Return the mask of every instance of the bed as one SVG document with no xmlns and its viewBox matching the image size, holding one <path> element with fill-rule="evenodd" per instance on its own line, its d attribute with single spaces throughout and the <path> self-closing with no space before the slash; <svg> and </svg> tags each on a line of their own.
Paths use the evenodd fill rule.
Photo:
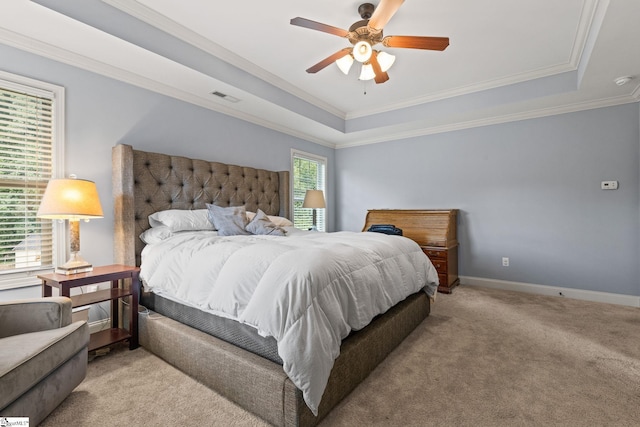
<svg viewBox="0 0 640 427">
<path fill-rule="evenodd" d="M 317 407 L 310 409 L 307 389 L 303 392 L 285 372 L 272 336 L 255 333 L 255 327 L 222 317 L 213 324 L 209 322 L 211 315 L 158 293 L 143 289 L 141 300 L 144 307 L 139 315 L 139 341 L 142 346 L 236 403 L 274 425 L 291 426 L 311 426 L 316 424 L 351 391 L 430 313 L 430 297 L 422 289 L 412 293 L 372 320 L 366 327 L 352 331 L 342 342 Z M 195 211 L 205 209 L 209 204 L 223 207 L 242 206 L 253 212 L 261 211 L 272 218 L 290 218 L 289 171 L 276 172 L 136 150 L 126 144 L 113 147 L 114 233 L 114 256 L 117 263 L 140 265 L 144 244 L 138 236 L 150 229 L 149 216 L 158 212 L 178 210 Z M 382 240 L 383 236 L 375 236 L 371 233 L 360 233 L 370 240 Z M 231 327 L 234 337 L 224 336 Z"/>
</svg>

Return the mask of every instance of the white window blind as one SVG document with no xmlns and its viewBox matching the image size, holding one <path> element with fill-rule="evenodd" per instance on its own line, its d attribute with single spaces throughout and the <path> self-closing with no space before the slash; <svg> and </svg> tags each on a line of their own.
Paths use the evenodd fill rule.
<svg viewBox="0 0 640 427">
<path fill-rule="evenodd" d="M 326 192 L 326 158 L 316 156 L 298 151 L 292 151 L 292 158 L 293 182 L 293 198 L 294 224 L 296 228 L 307 230 L 313 225 L 313 209 L 302 208 L 305 195 L 307 189 L 323 190 L 326 202 L 327 197 Z M 326 231 L 326 209 L 316 209 L 316 226 L 319 231 Z"/>
<path fill-rule="evenodd" d="M 24 87 L 0 80 L 0 279 L 4 282 L 16 279 L 16 273 L 24 273 L 19 277 L 24 277 L 33 272 L 52 268 L 54 264 L 54 226 L 51 220 L 42 220 L 36 217 L 39 205 L 49 179 L 53 178 L 54 132 L 54 94 L 35 88 Z M 6 284 L 0 288 L 13 287 Z"/>
</svg>

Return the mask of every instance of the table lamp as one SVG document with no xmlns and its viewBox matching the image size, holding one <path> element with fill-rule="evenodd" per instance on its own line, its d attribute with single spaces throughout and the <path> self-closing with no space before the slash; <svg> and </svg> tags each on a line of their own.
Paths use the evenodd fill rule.
<svg viewBox="0 0 640 427">
<path fill-rule="evenodd" d="M 316 221 L 316 208 L 326 208 L 323 192 L 322 190 L 306 190 L 306 192 L 302 207 L 305 208 L 313 208 L 312 219 L 312 227 L 309 229 L 315 231 L 317 230 Z"/>
<path fill-rule="evenodd" d="M 48 183 L 36 217 L 47 219 L 69 220 L 70 230 L 70 258 L 64 265 L 56 267 L 55 272 L 67 275 L 94 270 L 92 266 L 80 256 L 80 239 L 79 224 L 80 220 L 86 220 L 103 217 L 103 213 L 95 183 L 91 181 L 80 179 L 76 179 L 74 175 L 67 179 L 52 179 Z"/>
</svg>

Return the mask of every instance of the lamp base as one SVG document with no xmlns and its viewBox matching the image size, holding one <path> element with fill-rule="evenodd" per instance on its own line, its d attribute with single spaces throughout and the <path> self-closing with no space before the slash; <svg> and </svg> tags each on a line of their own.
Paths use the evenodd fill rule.
<svg viewBox="0 0 640 427">
<path fill-rule="evenodd" d="M 93 270 L 93 266 L 82 258 L 78 252 L 72 252 L 71 257 L 66 263 L 60 266 L 56 267 L 55 273 L 60 274 L 68 275 L 86 272 L 89 272 Z"/>
</svg>

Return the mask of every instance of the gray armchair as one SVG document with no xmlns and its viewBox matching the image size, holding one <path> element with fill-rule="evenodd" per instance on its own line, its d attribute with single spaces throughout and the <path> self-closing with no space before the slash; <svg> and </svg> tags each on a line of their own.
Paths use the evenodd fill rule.
<svg viewBox="0 0 640 427">
<path fill-rule="evenodd" d="M 89 335 L 87 321 L 71 322 L 71 300 L 64 296 L 4 302 L 0 302 L 0 416 L 29 417 L 30 425 L 35 426 L 57 407 L 86 376 Z"/>
</svg>

